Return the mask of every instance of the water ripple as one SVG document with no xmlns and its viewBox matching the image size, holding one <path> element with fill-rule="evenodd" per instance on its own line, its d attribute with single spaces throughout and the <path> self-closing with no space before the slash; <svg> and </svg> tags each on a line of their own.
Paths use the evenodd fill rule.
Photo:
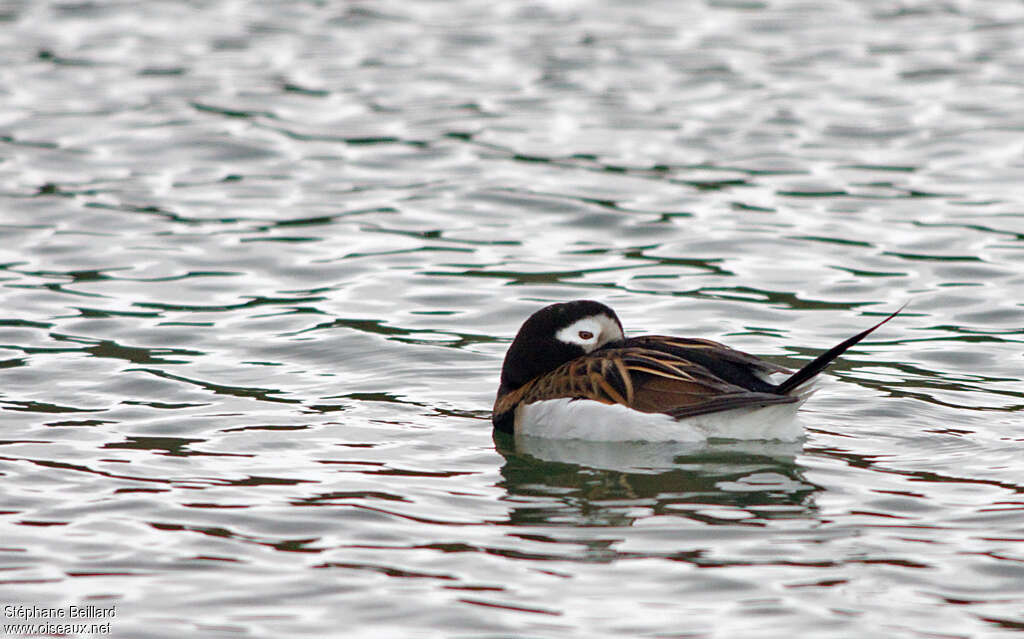
<svg viewBox="0 0 1024 639">
<path fill-rule="evenodd" d="M 12 2 L 0 8 L 4 98 L 0 107 L 0 277 L 1 567 L 10 605 L 115 605 L 114 634 L 132 636 L 324 635 L 343 625 L 351 636 L 457 633 L 502 636 L 772 635 L 774 627 L 817 637 L 983 635 L 1021 628 L 1020 466 L 1022 245 L 1020 67 L 1024 12 L 1016 3 L 909 5 L 780 2 L 592 4 L 245 3 L 214 1 L 201 4 Z M 616 307 L 628 331 L 702 335 L 795 367 L 908 301 L 907 312 L 836 362 L 805 411 L 809 438 L 795 445 L 616 446 L 494 438 L 488 419 L 503 352 L 522 319 L 545 302 L 596 297 Z"/>
</svg>

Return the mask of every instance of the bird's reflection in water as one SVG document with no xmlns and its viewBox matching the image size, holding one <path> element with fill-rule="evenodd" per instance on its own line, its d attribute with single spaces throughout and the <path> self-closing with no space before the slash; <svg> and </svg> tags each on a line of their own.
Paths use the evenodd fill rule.
<svg viewBox="0 0 1024 639">
<path fill-rule="evenodd" d="M 802 442 L 733 441 L 716 443 L 598 442 L 516 437 L 495 433 L 495 443 L 506 461 L 501 471 L 508 500 L 517 504 L 510 512 L 510 525 L 629 526 L 644 517 L 669 514 L 707 524 L 766 525 L 772 519 L 814 518 L 816 509 L 813 498 L 819 487 L 806 480 L 796 458 L 802 447 Z"/>
</svg>

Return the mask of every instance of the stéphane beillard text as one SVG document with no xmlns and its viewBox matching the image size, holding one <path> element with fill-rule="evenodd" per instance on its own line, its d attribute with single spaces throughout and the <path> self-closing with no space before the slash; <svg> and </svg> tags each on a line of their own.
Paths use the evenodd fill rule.
<svg viewBox="0 0 1024 639">
<path fill-rule="evenodd" d="M 63 606 L 50 607 L 31 605 L 17 605 L 9 604 L 3 606 L 4 616 L 8 618 L 31 619 L 107 619 L 116 617 L 116 606 L 104 607 L 92 605 L 81 605 L 71 604 Z"/>
</svg>

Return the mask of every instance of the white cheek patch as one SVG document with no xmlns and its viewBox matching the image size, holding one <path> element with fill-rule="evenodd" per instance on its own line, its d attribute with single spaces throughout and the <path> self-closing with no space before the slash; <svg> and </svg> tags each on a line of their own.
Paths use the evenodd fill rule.
<svg viewBox="0 0 1024 639">
<path fill-rule="evenodd" d="M 621 340 L 623 335 L 617 323 L 609 317 L 601 315 L 581 319 L 558 331 L 555 336 L 559 341 L 580 346 L 584 351 L 588 353 L 609 342 Z M 581 333 L 590 333 L 590 338 L 582 337 Z"/>
<path fill-rule="evenodd" d="M 556 338 L 562 342 L 581 346 L 588 352 L 595 347 L 600 331 L 600 326 L 595 318 L 584 318 L 575 322 L 568 326 L 560 330 L 556 334 Z M 591 337 L 587 340 L 580 336 L 581 331 L 583 333 L 590 333 Z"/>
<path fill-rule="evenodd" d="M 621 341 L 625 338 L 621 328 L 617 322 L 611 318 L 606 316 L 599 316 L 597 319 L 602 328 L 600 335 L 601 339 L 598 346 L 602 346 L 607 343 Z"/>
</svg>

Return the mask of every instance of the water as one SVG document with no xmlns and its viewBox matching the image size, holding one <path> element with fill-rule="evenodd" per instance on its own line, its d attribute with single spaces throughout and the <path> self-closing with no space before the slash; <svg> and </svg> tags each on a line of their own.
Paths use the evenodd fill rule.
<svg viewBox="0 0 1024 639">
<path fill-rule="evenodd" d="M 112 618 L 86 608 L 97 637 L 417 636 L 978 637 L 1024 629 L 1024 552 L 1022 335 L 1024 331 L 1024 82 L 1024 7 L 1014 2 L 577 2 L 8 2 L 0 2 L 0 463 L 0 604 L 58 608 L 56 616 L 3 607 L 3 623 L 71 623 L 68 605 L 114 608 Z M 487 421 L 503 352 L 522 319 L 550 300 L 600 298 L 618 311 L 628 331 L 704 336 L 795 366 L 909 301 L 910 309 L 840 360 L 805 410 L 809 437 L 796 445 L 721 442 L 702 447 L 495 440 Z"/>
</svg>

